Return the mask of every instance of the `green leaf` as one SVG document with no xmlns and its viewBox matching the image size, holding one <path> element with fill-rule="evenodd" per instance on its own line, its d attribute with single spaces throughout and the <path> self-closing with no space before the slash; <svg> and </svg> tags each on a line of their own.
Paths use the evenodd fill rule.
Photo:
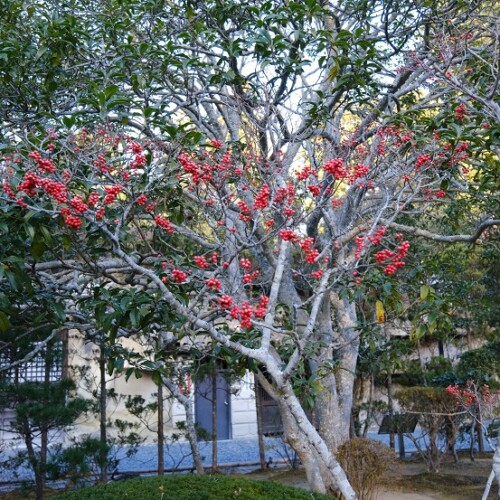
<svg viewBox="0 0 500 500">
<path fill-rule="evenodd" d="M 414 328 L 410 334 L 410 338 L 415 341 L 417 341 L 424 337 L 427 331 L 426 325 L 422 324 L 421 324 Z"/>
<path fill-rule="evenodd" d="M 10 322 L 8 317 L 4 312 L 0 311 L 0 331 L 2 332 L 6 332 L 10 327 Z"/>
<path fill-rule="evenodd" d="M 103 92 L 106 101 L 109 101 L 111 97 L 112 97 L 117 93 L 119 89 L 118 85 L 113 84 L 105 88 Z"/>
<path fill-rule="evenodd" d="M 431 287 L 430 287 L 427 285 L 422 285 L 420 289 L 420 299 L 423 301 L 425 301 L 429 295 L 431 291 Z"/>
<path fill-rule="evenodd" d="M 33 239 L 31 247 L 31 253 L 35 261 L 36 261 L 40 260 L 47 248 L 44 242 L 41 238 L 37 236 Z"/>
</svg>

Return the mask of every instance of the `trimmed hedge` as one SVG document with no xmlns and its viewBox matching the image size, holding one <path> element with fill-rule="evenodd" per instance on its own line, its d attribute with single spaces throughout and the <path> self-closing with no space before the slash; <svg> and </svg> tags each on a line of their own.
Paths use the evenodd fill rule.
<svg viewBox="0 0 500 500">
<path fill-rule="evenodd" d="M 127 480 L 82 489 L 64 493 L 55 497 L 59 500 L 198 500 L 226 500 L 230 499 L 247 500 L 309 500 L 313 499 L 322 500 L 330 500 L 332 498 L 267 480 L 255 480 L 225 476 L 174 475 L 176 476 L 151 477 Z"/>
</svg>

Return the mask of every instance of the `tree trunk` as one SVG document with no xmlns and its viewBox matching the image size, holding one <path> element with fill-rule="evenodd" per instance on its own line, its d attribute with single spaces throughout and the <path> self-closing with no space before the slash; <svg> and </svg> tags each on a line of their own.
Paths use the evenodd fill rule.
<svg viewBox="0 0 500 500">
<path fill-rule="evenodd" d="M 345 473 L 326 443 L 309 420 L 293 390 L 291 383 L 287 381 L 280 385 L 281 398 L 280 405 L 284 419 L 290 421 L 290 426 L 286 431 L 286 439 L 293 445 L 305 468 L 308 479 L 314 491 L 323 492 L 332 489 L 338 489 L 346 500 L 356 500 L 356 495 L 349 482 Z"/>
<path fill-rule="evenodd" d="M 395 450 L 395 437 L 394 414 L 393 393 L 392 380 L 392 376 L 391 372 L 388 372 L 387 377 L 387 384 L 388 402 L 390 423 L 389 434 L 389 445 L 391 449 Z"/>
<path fill-rule="evenodd" d="M 298 398 L 294 392 L 291 382 L 282 378 L 279 366 L 271 360 L 266 364 L 268 372 L 278 385 L 276 389 L 268 382 L 262 374 L 255 375 L 261 384 L 272 398 L 278 403 L 283 421 L 285 440 L 297 453 L 304 467 L 308 481 L 314 491 L 321 493 L 329 491 L 340 491 L 346 500 L 356 500 L 356 495 L 349 482 L 345 473 L 333 454 L 329 449 L 326 442 L 320 435 L 308 418 L 302 407 Z"/>
<path fill-rule="evenodd" d="M 267 468 L 267 465 L 265 457 L 265 449 L 263 432 L 262 425 L 262 411 L 261 402 L 262 398 L 261 393 L 261 386 L 255 383 L 255 390 L 256 410 L 257 426 L 257 430 L 259 453 L 259 458 L 261 469 L 263 470 Z"/>
<path fill-rule="evenodd" d="M 217 373 L 216 371 L 211 375 L 212 381 L 212 388 L 211 392 L 212 404 L 212 472 L 216 472 L 218 463 L 218 444 L 217 421 Z"/>
<path fill-rule="evenodd" d="M 163 385 L 161 379 L 158 384 L 157 399 L 157 413 L 158 417 L 157 430 L 157 451 L 158 455 L 157 472 L 160 477 L 164 475 L 164 412 Z"/>
<path fill-rule="evenodd" d="M 186 426 L 187 438 L 190 444 L 191 450 L 192 452 L 195 469 L 198 474 L 205 474 L 205 472 L 199 450 L 197 437 L 192 398 L 181 393 L 178 387 L 172 380 L 165 376 L 162 376 L 162 381 L 171 393 L 184 408 L 186 416 Z"/>
<path fill-rule="evenodd" d="M 33 444 L 33 437 L 28 419 L 23 417 L 24 438 L 25 442 L 28 456 L 30 462 L 31 462 L 35 479 L 35 490 L 36 500 L 43 500 L 43 492 L 45 485 L 45 476 L 42 472 L 40 468 L 40 460 L 36 458 L 36 453 Z"/>
<path fill-rule="evenodd" d="M 484 441 L 483 434 L 483 425 L 481 412 L 478 409 L 476 419 L 476 428 L 478 443 L 478 452 L 480 453 L 484 453 L 485 451 Z"/>
<path fill-rule="evenodd" d="M 44 426 L 41 430 L 41 434 L 40 439 L 41 441 L 38 468 L 39 468 L 39 479 L 36 484 L 36 500 L 40 500 L 43 499 L 46 480 L 47 466 L 48 442 L 48 428 Z"/>
<path fill-rule="evenodd" d="M 321 388 L 315 400 L 314 413 L 317 419 L 319 432 L 329 448 L 333 453 L 342 444 L 350 438 L 351 419 L 356 366 L 359 346 L 358 334 L 355 329 L 356 323 L 356 313 L 354 304 L 340 298 L 332 292 L 329 296 L 325 296 L 317 320 L 318 327 L 317 339 L 323 346 L 317 358 L 309 361 L 312 373 L 317 375 Z M 332 323 L 332 316 L 334 312 L 336 317 L 337 330 L 333 332 Z M 334 368 L 329 368 L 334 362 Z"/>
<path fill-rule="evenodd" d="M 106 372 L 106 360 L 103 347 L 101 346 L 99 359 L 100 379 L 99 407 L 100 417 L 100 444 L 99 455 L 100 477 L 100 481 L 105 484 L 108 480 L 108 464 L 107 431 L 107 395 Z"/>
</svg>

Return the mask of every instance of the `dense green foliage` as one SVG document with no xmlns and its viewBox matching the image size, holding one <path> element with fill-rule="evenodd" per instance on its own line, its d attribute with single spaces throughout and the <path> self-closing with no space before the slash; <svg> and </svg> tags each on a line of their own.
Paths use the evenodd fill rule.
<svg viewBox="0 0 500 500">
<path fill-rule="evenodd" d="M 138 500 L 162 498 L 180 500 L 225 500 L 235 498 L 243 500 L 266 500 L 283 498 L 287 500 L 326 499 L 330 497 L 287 486 L 271 481 L 261 481 L 239 478 L 220 476 L 208 476 L 185 475 L 181 476 L 157 477 L 150 478 L 127 480 L 66 493 L 56 497 L 61 500 L 110 500 L 123 499 Z"/>
</svg>

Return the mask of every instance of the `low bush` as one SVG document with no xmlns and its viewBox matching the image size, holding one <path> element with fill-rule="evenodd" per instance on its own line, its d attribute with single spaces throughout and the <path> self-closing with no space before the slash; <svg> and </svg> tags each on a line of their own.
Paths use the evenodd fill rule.
<svg viewBox="0 0 500 500">
<path fill-rule="evenodd" d="M 230 499 L 247 500 L 272 500 L 276 499 L 297 500 L 331 500 L 331 498 L 271 481 L 263 480 L 263 481 L 223 476 L 176 475 L 168 476 L 143 478 L 127 480 L 72 491 L 56 496 L 57 500 L 190 500 L 226 500 Z"/>
<path fill-rule="evenodd" d="M 397 462 L 395 454 L 390 448 L 377 441 L 365 438 L 353 438 L 340 446 L 337 452 L 337 458 L 344 469 L 354 490 L 360 500 L 370 500 L 376 497 L 376 490 L 385 473 L 390 468 L 394 466 Z"/>
</svg>

